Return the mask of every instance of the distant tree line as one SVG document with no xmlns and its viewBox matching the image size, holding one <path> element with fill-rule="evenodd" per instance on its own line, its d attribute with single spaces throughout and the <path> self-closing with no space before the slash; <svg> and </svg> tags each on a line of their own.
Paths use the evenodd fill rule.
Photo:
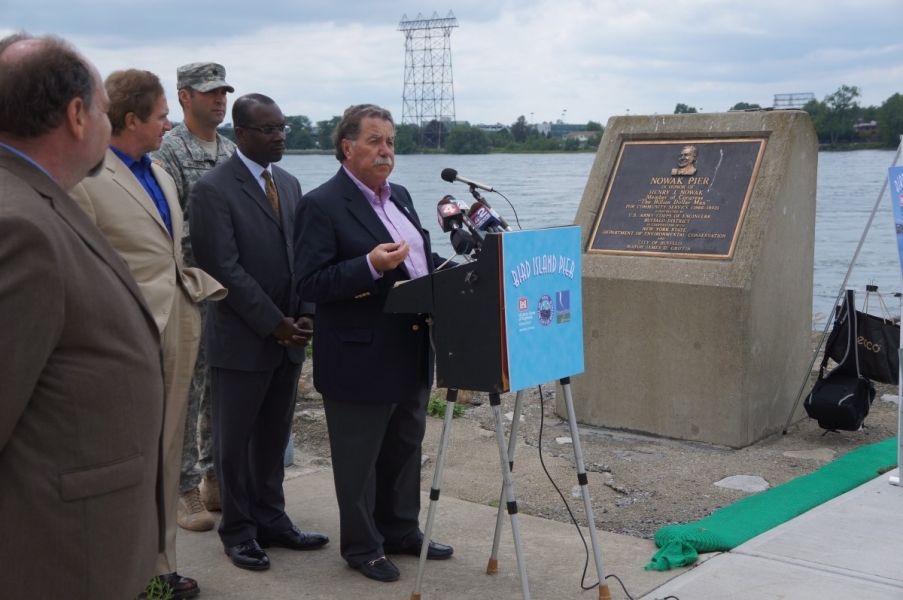
<svg viewBox="0 0 903 600">
<path fill-rule="evenodd" d="M 515 122 L 497 131 L 489 132 L 470 125 L 458 124 L 448 129 L 434 121 L 429 124 L 423 129 L 413 125 L 402 125 L 397 128 L 396 154 L 442 151 L 453 154 L 483 154 L 491 152 L 572 152 L 597 149 L 604 129 L 599 122 L 589 121 L 585 128 L 585 132 L 592 132 L 584 140 L 574 137 L 552 137 L 550 133 L 542 134 L 535 124 L 528 124 L 524 115 L 520 115 Z"/>
<path fill-rule="evenodd" d="M 395 154 L 408 154 L 432 152 L 459 154 L 483 154 L 491 152 L 550 152 L 594 150 L 598 147 L 604 128 L 600 123 L 592 121 L 587 122 L 585 130 L 592 133 L 584 142 L 575 137 L 556 138 L 541 134 L 535 125 L 527 123 L 524 116 L 520 116 L 514 123 L 496 132 L 487 132 L 469 125 L 459 124 L 449 127 L 435 120 L 422 127 L 400 123 L 396 127 Z M 313 123 L 307 116 L 285 116 L 285 122 L 291 129 L 286 138 L 286 147 L 290 150 L 308 150 L 321 149 L 331 152 L 334 147 L 330 136 L 342 117 L 335 116 L 331 119 Z M 218 131 L 235 142 L 234 130 L 230 127 L 221 127 Z"/>
<path fill-rule="evenodd" d="M 599 145 L 604 129 L 600 123 L 590 120 L 584 129 L 590 135 L 556 137 L 541 133 L 535 124 L 530 124 L 522 114 L 512 124 L 492 133 L 463 123 L 452 126 L 434 120 L 421 127 L 408 124 L 396 125 L 396 154 L 406 154 L 432 152 L 459 154 L 480 154 L 492 152 L 568 152 L 587 150 L 594 151 Z M 870 142 L 896 148 L 903 133 L 903 95 L 895 93 L 879 106 L 861 107 L 857 100 L 861 96 L 860 87 L 843 85 L 837 91 L 826 96 L 822 101 L 812 100 L 802 108 L 810 115 L 819 143 L 832 145 Z M 287 148 L 293 150 L 333 150 L 332 133 L 340 120 L 339 116 L 314 123 L 306 116 L 286 116 L 286 123 L 292 127 L 286 139 Z M 690 114 L 698 112 L 697 108 L 679 102 L 675 107 L 674 114 Z M 745 110 L 763 108 L 754 103 L 738 102 L 728 110 Z M 233 129 L 224 127 L 218 131 L 234 141 Z M 876 128 L 867 127 L 872 121 L 876 122 Z"/>
<path fill-rule="evenodd" d="M 856 86 L 841 85 L 835 92 L 826 96 L 822 101 L 812 100 L 801 108 L 809 113 L 820 144 L 834 145 L 870 142 L 889 147 L 896 147 L 900 142 L 900 137 L 903 133 L 903 95 L 895 93 L 878 106 L 861 107 L 857 100 L 861 94 L 860 88 Z M 675 108 L 674 114 L 696 113 L 698 109 L 679 102 Z M 758 104 L 739 102 L 729 110 L 743 110 L 761 108 Z M 875 128 L 868 126 L 872 122 L 877 123 Z"/>
<path fill-rule="evenodd" d="M 903 95 L 896 93 L 888 98 L 879 106 L 861 107 L 856 99 L 860 96 L 860 89 L 855 86 L 842 85 L 837 91 L 825 97 L 823 101 L 811 101 L 802 108 L 810 114 L 820 143 L 828 144 L 851 143 L 876 140 L 889 147 L 896 147 L 900 142 L 900 135 L 903 135 Z M 873 121 L 877 122 L 877 135 L 867 129 L 858 131 L 853 127 L 858 123 L 869 123 Z"/>
<path fill-rule="evenodd" d="M 292 150 L 305 150 L 324 149 L 331 152 L 334 147 L 332 141 L 332 133 L 342 118 L 338 115 L 328 120 L 318 121 L 314 127 L 313 122 L 305 115 L 285 116 L 285 123 L 290 126 L 290 130 L 286 137 L 286 148 Z M 219 127 L 218 132 L 235 142 L 234 130 L 230 127 Z"/>
</svg>

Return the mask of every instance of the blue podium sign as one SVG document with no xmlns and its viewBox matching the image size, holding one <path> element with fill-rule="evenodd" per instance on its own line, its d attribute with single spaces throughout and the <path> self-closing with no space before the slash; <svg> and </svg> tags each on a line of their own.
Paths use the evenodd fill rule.
<svg viewBox="0 0 903 600">
<path fill-rule="evenodd" d="M 557 228 L 504 233 L 501 237 L 501 270 L 507 368 L 510 390 L 519 390 L 584 372 L 580 227 L 574 226 Z"/>
<path fill-rule="evenodd" d="M 898 253 L 900 257 L 901 267 L 903 269 L 903 167 L 899 166 L 890 167 L 888 176 L 891 187 L 891 202 L 893 211 L 898 248 Z"/>
</svg>

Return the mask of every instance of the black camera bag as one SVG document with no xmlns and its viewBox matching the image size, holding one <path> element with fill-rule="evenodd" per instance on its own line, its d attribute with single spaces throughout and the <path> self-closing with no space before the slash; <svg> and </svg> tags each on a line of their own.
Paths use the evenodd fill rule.
<svg viewBox="0 0 903 600">
<path fill-rule="evenodd" d="M 855 374 L 845 374 L 834 371 L 824 377 L 822 371 L 812 390 L 804 403 L 804 407 L 809 417 L 817 420 L 821 428 L 832 431 L 840 430 L 857 431 L 861 427 L 877 391 L 871 381 Z"/>
<path fill-rule="evenodd" d="M 826 373 L 830 352 L 826 350 L 819 371 L 818 378 L 804 403 L 804 407 L 809 417 L 817 420 L 820 427 L 829 431 L 845 430 L 856 431 L 860 429 L 876 394 L 875 388 L 871 380 L 863 376 L 857 349 L 859 319 L 850 318 L 855 304 L 853 290 L 847 290 L 845 302 L 836 312 L 835 326 L 828 344 L 842 345 L 845 337 L 846 344 L 835 368 Z"/>
</svg>

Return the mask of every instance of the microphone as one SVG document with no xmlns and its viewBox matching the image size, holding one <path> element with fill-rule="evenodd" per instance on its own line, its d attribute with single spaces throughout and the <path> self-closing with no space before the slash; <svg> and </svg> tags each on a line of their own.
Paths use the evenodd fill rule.
<svg viewBox="0 0 903 600">
<path fill-rule="evenodd" d="M 469 218 L 479 230 L 497 233 L 503 231 L 502 222 L 496 217 L 488 206 L 484 202 L 477 201 L 470 206 Z"/>
<path fill-rule="evenodd" d="M 440 204 L 444 203 L 446 200 L 454 204 L 460 209 L 462 222 L 470 231 L 478 246 L 480 245 L 485 235 L 471 220 L 468 214 L 470 207 L 465 201 L 457 199 L 453 196 L 447 194 L 440 202 Z M 448 230 L 443 229 L 444 232 L 448 232 Z"/>
<path fill-rule="evenodd" d="M 464 183 L 469 186 L 481 189 L 485 191 L 492 192 L 495 190 L 491 187 L 459 176 L 457 170 L 450 168 L 444 168 L 441 173 L 441 178 L 446 181 L 452 183 L 456 181 Z"/>
<path fill-rule="evenodd" d="M 474 249 L 478 245 L 477 242 L 469 232 L 463 229 L 457 229 L 451 232 L 450 241 L 457 255 L 469 255 Z"/>
<path fill-rule="evenodd" d="M 470 207 L 465 201 L 457 199 L 449 194 L 444 197 L 447 198 L 454 203 L 461 209 L 462 213 L 466 216 L 470 208 Z"/>
<path fill-rule="evenodd" d="M 503 217 L 498 214 L 483 198 L 481 201 L 486 208 L 494 218 L 498 220 L 501 228 L 506 231 L 511 231 L 510 227 Z"/>
<path fill-rule="evenodd" d="M 448 194 L 437 203 L 437 216 L 439 225 L 443 232 L 451 232 L 460 229 L 463 224 L 465 215 L 457 204 L 453 202 L 454 198 Z"/>
<path fill-rule="evenodd" d="M 495 191 L 492 187 L 481 184 L 459 176 L 455 169 L 447 168 L 442 170 L 441 174 L 441 178 L 448 182 L 452 182 L 458 181 L 471 186 L 471 191 L 479 203 L 482 202 L 496 220 L 499 222 L 501 229 L 507 231 L 511 230 L 505 219 L 496 212 L 483 197 L 476 192 L 473 188 L 477 188 L 492 192 Z M 467 212 L 468 208 L 465 203 L 459 202 L 459 206 L 463 205 L 461 210 Z"/>
</svg>

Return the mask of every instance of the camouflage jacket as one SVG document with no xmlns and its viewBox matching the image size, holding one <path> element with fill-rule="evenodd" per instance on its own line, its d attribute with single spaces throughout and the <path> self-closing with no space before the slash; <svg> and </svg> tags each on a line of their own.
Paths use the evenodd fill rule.
<svg viewBox="0 0 903 600">
<path fill-rule="evenodd" d="M 183 238 L 183 251 L 185 255 L 186 266 L 195 266 L 189 235 L 189 197 L 194 184 L 208 171 L 232 156 L 236 147 L 233 142 L 217 133 L 217 155 L 213 158 L 205 151 L 182 122 L 172 129 L 164 138 L 160 149 L 150 154 L 151 158 L 171 175 L 175 181 L 178 190 L 179 200 L 184 215 Z"/>
</svg>

